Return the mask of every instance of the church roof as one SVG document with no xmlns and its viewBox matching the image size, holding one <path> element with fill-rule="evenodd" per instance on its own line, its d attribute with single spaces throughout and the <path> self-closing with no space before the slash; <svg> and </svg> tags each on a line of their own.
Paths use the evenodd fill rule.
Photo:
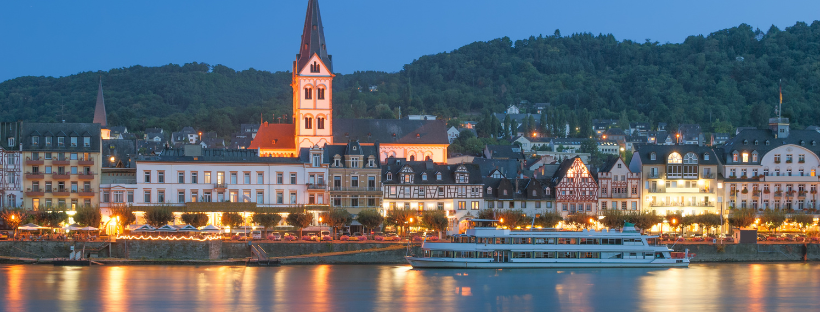
<svg viewBox="0 0 820 312">
<path fill-rule="evenodd" d="M 373 143 L 377 141 L 382 144 L 448 144 L 447 129 L 445 121 L 441 120 L 369 119 L 335 119 L 333 122 L 333 138 L 334 142 L 347 142 L 351 140 L 357 140 L 361 143 Z"/>
<path fill-rule="evenodd" d="M 295 133 L 295 128 L 293 124 L 273 124 L 265 123 L 260 126 L 256 136 L 252 141 L 248 149 L 269 149 L 284 150 L 288 149 L 292 150 L 296 150 Z"/>
<path fill-rule="evenodd" d="M 96 105 L 93 118 L 93 123 L 100 124 L 101 127 L 107 127 L 107 121 L 104 101 L 102 84 L 100 77 L 98 92 L 97 96 Z"/>
<path fill-rule="evenodd" d="M 296 67 L 295 72 L 300 72 L 308 63 L 313 54 L 317 54 L 327 68 L 332 74 L 332 57 L 327 52 L 318 2 L 318 0 L 309 0 L 306 14 L 304 30 L 301 39 L 301 44 L 299 52 L 297 55 Z"/>
</svg>

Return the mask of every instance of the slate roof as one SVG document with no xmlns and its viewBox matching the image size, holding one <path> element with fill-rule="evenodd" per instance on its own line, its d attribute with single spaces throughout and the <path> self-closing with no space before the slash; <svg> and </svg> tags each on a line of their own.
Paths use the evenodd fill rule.
<svg viewBox="0 0 820 312">
<path fill-rule="evenodd" d="M 492 159 L 506 159 L 523 160 L 524 156 L 522 150 L 519 146 L 515 145 L 487 145 L 486 148 L 491 154 Z"/>
<path fill-rule="evenodd" d="M 22 131 L 23 135 L 23 150 L 28 151 L 45 151 L 68 152 L 100 152 L 101 130 L 100 124 L 92 123 L 23 123 L 23 127 Z M 58 134 L 53 135 L 51 147 L 45 146 L 45 135 L 40 135 L 39 145 L 32 145 L 32 134 L 37 134 L 54 133 Z M 90 137 L 90 147 L 84 147 L 82 136 L 75 133 L 84 133 L 86 131 Z M 76 147 L 71 147 L 70 140 L 71 135 L 65 133 L 71 133 L 78 138 Z M 65 136 L 65 143 L 63 147 L 58 146 L 58 137 Z"/>
<path fill-rule="evenodd" d="M 318 0 L 309 0 L 301 42 L 300 48 L 296 63 L 296 72 L 300 72 L 306 66 L 310 59 L 314 54 L 318 54 L 330 73 L 332 73 L 332 57 L 327 52 L 325 39 L 323 31 L 323 27 L 319 7 Z"/>
<path fill-rule="evenodd" d="M 396 119 L 335 119 L 332 124 L 333 126 L 333 138 L 334 142 L 347 142 L 351 140 L 357 140 L 362 143 L 371 143 L 378 142 L 382 144 L 449 144 L 446 123 L 444 120 L 418 120 Z"/>
<path fill-rule="evenodd" d="M 506 177 L 511 177 L 515 176 L 518 172 L 520 166 L 518 161 L 514 159 L 494 159 L 478 158 L 478 157 L 473 159 L 473 164 L 479 165 L 479 171 L 482 176 L 485 177 L 489 176 L 493 171 L 497 169 Z"/>
<path fill-rule="evenodd" d="M 132 162 L 133 158 L 137 156 L 137 144 L 136 140 L 114 139 L 109 140 L 103 140 L 102 145 L 102 160 L 101 164 L 103 168 L 114 168 L 121 164 L 123 168 L 133 168 L 137 167 Z M 113 155 L 114 157 L 114 162 L 109 161 Z"/>
<path fill-rule="evenodd" d="M 783 145 L 791 144 L 801 146 L 811 151 L 817 155 L 820 155 L 820 133 L 812 130 L 790 130 L 787 138 L 775 138 L 774 133 L 770 130 L 756 129 L 752 130 L 748 129 L 741 132 L 733 138 L 727 141 L 721 148 L 726 156 L 726 164 L 732 164 L 731 159 L 732 152 L 737 151 L 741 153 L 745 151 L 750 153 L 756 150 L 759 155 L 758 160 L 762 160 L 763 156 L 773 149 Z M 759 162 L 748 162 L 758 164 Z M 768 146 L 765 141 L 769 142 Z M 757 145 L 754 144 L 757 140 Z"/>
<path fill-rule="evenodd" d="M 618 161 L 620 157 L 614 156 L 609 156 L 601 167 L 598 171 L 601 172 L 609 172 L 615 165 Z"/>
<path fill-rule="evenodd" d="M 324 161 L 332 166 L 334 157 L 338 155 L 342 157 L 341 167 L 330 167 L 333 168 L 342 168 L 347 167 L 347 162 L 344 161 L 344 155 L 357 155 L 362 156 L 362 160 L 366 166 L 367 159 L 371 156 L 374 156 L 376 167 L 380 167 L 378 145 L 362 145 L 358 142 L 352 141 L 345 145 L 326 145 L 324 148 Z M 355 152 L 353 149 L 354 145 L 356 147 Z M 367 169 L 368 167 L 362 168 Z"/>
<path fill-rule="evenodd" d="M 185 156 L 185 149 L 168 149 L 164 151 L 162 155 L 152 156 L 139 156 L 137 161 L 154 162 L 215 162 L 238 163 L 276 163 L 301 164 L 305 163 L 298 157 L 258 157 L 258 150 L 250 149 L 242 149 L 238 150 L 224 149 L 206 149 L 201 150 L 201 156 Z"/>
<path fill-rule="evenodd" d="M 101 127 L 107 127 L 107 120 L 105 107 L 103 93 L 102 83 L 100 77 L 98 91 L 93 119 L 93 123 L 100 124 Z"/>
<path fill-rule="evenodd" d="M 719 163 L 718 156 L 712 148 L 695 145 L 663 145 L 642 144 L 638 145 L 635 145 L 636 150 L 633 155 L 639 156 L 643 165 L 648 165 L 653 164 L 662 165 L 667 163 L 668 155 L 674 152 L 678 152 L 683 158 L 687 153 L 692 152 L 698 155 L 698 165 L 718 165 Z M 652 161 L 650 156 L 654 152 L 656 155 L 656 159 Z M 703 158 L 705 154 L 709 154 L 709 159 L 707 160 Z"/>
<path fill-rule="evenodd" d="M 436 164 L 432 162 L 418 161 L 404 161 L 404 159 L 389 158 L 386 165 L 382 165 L 382 180 L 383 184 L 401 184 L 399 178 L 399 173 L 406 165 L 413 169 L 414 178 L 412 185 L 427 184 L 427 185 L 450 184 L 457 184 L 455 181 L 455 174 L 458 167 L 463 165 L 469 175 L 468 179 L 468 183 L 459 183 L 459 185 L 479 184 L 483 184 L 483 180 L 478 165 L 472 164 L 458 164 L 454 165 L 444 164 Z M 393 174 L 393 180 L 387 180 L 385 176 L 389 172 Z M 442 172 L 442 180 L 436 180 L 436 172 Z M 427 180 L 423 181 L 421 177 L 423 173 L 427 173 Z"/>
</svg>

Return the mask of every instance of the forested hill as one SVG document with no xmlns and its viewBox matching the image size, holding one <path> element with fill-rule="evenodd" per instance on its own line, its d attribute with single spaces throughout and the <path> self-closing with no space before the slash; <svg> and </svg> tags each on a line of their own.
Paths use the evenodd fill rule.
<svg viewBox="0 0 820 312">
<path fill-rule="evenodd" d="M 473 43 L 450 52 L 420 57 L 397 73 L 365 72 L 336 76 L 333 87 L 334 111 L 338 117 L 389 118 L 409 114 L 424 113 L 455 117 L 466 112 L 500 111 L 510 104 L 525 100 L 532 103 L 551 102 L 558 117 L 572 123 L 587 124 L 589 118 L 618 118 L 625 115 L 630 121 L 667 122 L 673 124 L 699 122 L 706 131 L 731 126 L 761 126 L 771 114 L 778 99 L 778 80 L 783 79 L 784 115 L 800 126 L 820 123 L 820 21 L 809 25 L 801 22 L 782 30 L 773 27 L 764 32 L 745 25 L 718 31 L 707 36 L 690 36 L 682 44 L 661 44 L 654 42 L 619 41 L 611 35 L 584 34 L 539 36 L 513 42 L 508 38 Z M 126 125 L 134 132 L 154 125 L 173 130 L 189 125 L 202 129 L 213 129 L 224 135 L 237 131 L 239 123 L 258 122 L 260 114 L 267 120 L 290 113 L 292 100 L 290 72 L 236 71 L 224 66 L 193 63 L 156 67 L 137 66 L 101 72 L 88 72 L 66 77 L 22 77 L 0 83 L 0 116 L 4 120 L 91 122 L 98 80 L 102 76 L 110 125 Z M 371 92 L 369 86 L 376 86 L 379 90 Z"/>
</svg>

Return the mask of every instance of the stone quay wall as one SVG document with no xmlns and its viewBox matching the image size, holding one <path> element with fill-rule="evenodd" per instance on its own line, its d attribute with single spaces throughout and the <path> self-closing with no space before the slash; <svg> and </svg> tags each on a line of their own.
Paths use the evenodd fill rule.
<svg viewBox="0 0 820 312">
<path fill-rule="evenodd" d="M 683 251 L 688 248 L 690 252 L 697 254 L 691 261 L 693 262 L 744 262 L 767 261 L 803 261 L 805 255 L 805 260 L 812 261 L 820 261 L 820 244 L 684 244 L 680 244 L 673 247 L 677 251 Z"/>
</svg>

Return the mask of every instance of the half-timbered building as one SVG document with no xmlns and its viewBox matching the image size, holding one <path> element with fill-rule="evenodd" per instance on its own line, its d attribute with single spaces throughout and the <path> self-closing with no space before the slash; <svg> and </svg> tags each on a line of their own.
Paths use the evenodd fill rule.
<svg viewBox="0 0 820 312">
<path fill-rule="evenodd" d="M 592 213 L 597 212 L 598 192 L 598 185 L 590 171 L 580 157 L 576 157 L 569 159 L 563 161 L 553 177 L 552 182 L 555 187 L 555 195 L 557 208 L 558 212 L 565 216 L 574 213 Z"/>
</svg>

